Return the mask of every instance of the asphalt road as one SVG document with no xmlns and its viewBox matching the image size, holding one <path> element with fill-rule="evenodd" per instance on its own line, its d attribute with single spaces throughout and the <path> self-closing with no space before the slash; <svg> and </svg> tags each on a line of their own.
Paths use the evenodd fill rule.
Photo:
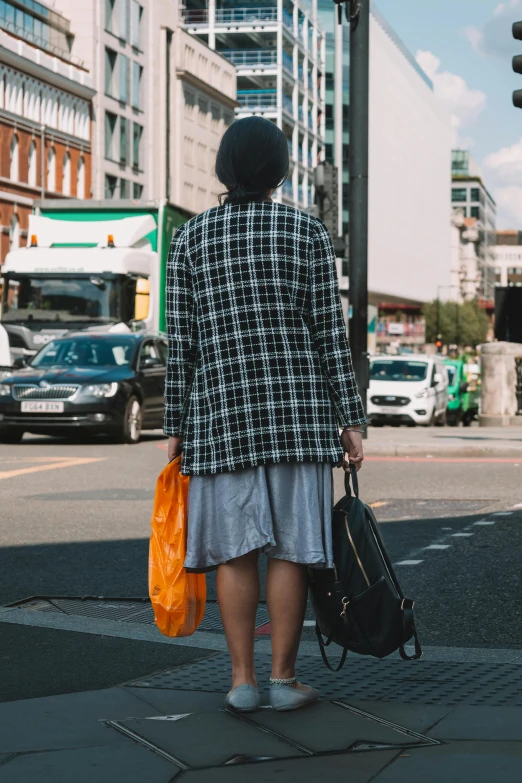
<svg viewBox="0 0 522 783">
<path fill-rule="evenodd" d="M 512 510 L 522 499 L 522 464 L 514 461 L 437 461 L 421 458 L 405 461 L 376 457 L 367 461 L 360 475 L 361 496 L 373 505 L 393 562 L 416 561 L 396 568 L 407 595 L 415 599 L 419 627 L 424 644 L 463 647 L 522 648 L 522 581 L 520 565 L 522 542 L 522 508 Z M 137 447 L 94 442 L 83 444 L 26 436 L 21 446 L 0 446 L 0 606 L 31 596 L 74 596 L 139 597 L 147 595 L 147 554 L 150 517 L 155 481 L 166 460 L 165 440 L 159 435 L 149 435 Z M 70 676 L 59 687 L 60 692 L 71 688 L 71 680 L 88 687 L 127 680 L 126 672 L 145 674 L 147 661 L 138 642 L 125 658 L 115 641 L 104 644 L 108 655 L 122 663 L 113 667 L 115 673 L 101 680 L 91 677 L 84 664 L 71 664 Z M 0 642 L 0 663 L 14 662 L 17 644 L 27 647 L 33 637 L 49 649 L 57 645 L 70 662 L 78 634 L 44 633 L 11 626 Z M 164 668 L 173 648 L 159 645 L 153 668 Z M 92 667 L 100 668 L 100 645 L 90 638 Z M 335 476 L 337 498 L 343 494 L 341 470 Z M 208 577 L 209 596 L 215 596 L 213 576 Z M 505 516 L 491 516 L 502 508 L 511 512 Z M 494 524 L 474 525 L 485 518 Z M 84 654 L 87 650 L 87 639 L 82 640 Z M 33 694 L 23 689 L 19 697 Z M 18 663 L 19 674 L 25 669 Z"/>
</svg>

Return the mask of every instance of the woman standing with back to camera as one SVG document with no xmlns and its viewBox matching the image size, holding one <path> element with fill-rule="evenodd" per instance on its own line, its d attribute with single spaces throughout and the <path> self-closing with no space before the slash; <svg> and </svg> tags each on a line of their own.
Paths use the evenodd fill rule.
<svg viewBox="0 0 522 783">
<path fill-rule="evenodd" d="M 366 420 L 355 382 L 342 312 L 332 240 L 321 221 L 297 209 L 272 201 L 273 193 L 287 177 L 290 164 L 285 135 L 269 120 L 253 117 L 235 121 L 223 135 L 216 161 L 216 175 L 227 191 L 223 204 L 199 215 L 177 229 L 171 245 L 167 276 L 167 313 L 169 356 L 165 396 L 165 432 L 169 437 L 169 460 L 182 451 L 182 473 L 189 475 L 187 569 L 199 571 L 217 570 L 218 600 L 232 666 L 232 688 L 226 704 L 240 711 L 253 711 L 260 705 L 254 663 L 255 618 L 260 595 L 258 555 L 267 554 L 266 600 L 271 622 L 272 652 L 271 705 L 278 710 L 295 709 L 318 699 L 318 692 L 296 681 L 295 666 L 307 600 L 307 568 L 332 568 L 333 464 L 348 467 L 343 454 L 360 468 L 363 458 L 361 426 Z"/>
</svg>

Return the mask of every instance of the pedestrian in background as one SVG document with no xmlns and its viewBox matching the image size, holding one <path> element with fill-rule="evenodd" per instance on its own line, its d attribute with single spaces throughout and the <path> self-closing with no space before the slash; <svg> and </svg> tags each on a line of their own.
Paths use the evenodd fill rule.
<svg viewBox="0 0 522 783">
<path fill-rule="evenodd" d="M 295 666 L 307 600 L 307 568 L 332 568 L 333 465 L 348 467 L 344 455 L 359 468 L 363 459 L 361 426 L 366 420 L 356 385 L 341 306 L 333 245 L 323 222 L 302 211 L 273 201 L 273 194 L 289 175 L 288 140 L 274 123 L 256 116 L 235 121 L 223 135 L 216 159 L 216 175 L 227 191 L 222 204 L 201 214 L 180 227 L 173 238 L 167 269 L 167 313 L 169 356 L 165 396 L 165 432 L 169 437 L 169 460 L 183 450 L 182 473 L 189 475 L 187 569 L 199 571 L 217 570 L 218 601 L 232 664 L 232 689 L 226 698 L 229 706 L 246 712 L 260 706 L 254 663 L 255 620 L 260 594 L 258 554 L 267 554 L 266 601 L 271 623 L 272 651 L 271 705 L 278 710 L 294 709 L 316 700 L 320 694 L 296 680 Z"/>
</svg>

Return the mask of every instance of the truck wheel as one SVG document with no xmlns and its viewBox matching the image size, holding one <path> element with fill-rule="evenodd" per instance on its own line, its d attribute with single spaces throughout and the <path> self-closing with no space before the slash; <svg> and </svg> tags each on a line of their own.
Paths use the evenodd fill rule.
<svg viewBox="0 0 522 783">
<path fill-rule="evenodd" d="M 142 410 L 141 405 L 136 396 L 131 396 L 128 401 L 123 418 L 122 429 L 119 441 L 124 443 L 135 444 L 139 442 L 141 433 L 142 423 Z"/>
<path fill-rule="evenodd" d="M 23 430 L 14 430 L 8 429 L 0 432 L 0 443 L 9 444 L 19 444 L 23 438 L 24 432 Z"/>
</svg>

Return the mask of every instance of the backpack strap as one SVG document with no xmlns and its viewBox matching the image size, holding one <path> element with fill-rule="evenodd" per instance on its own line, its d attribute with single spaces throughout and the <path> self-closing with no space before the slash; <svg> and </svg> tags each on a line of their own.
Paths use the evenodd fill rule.
<svg viewBox="0 0 522 783">
<path fill-rule="evenodd" d="M 406 653 L 404 643 L 400 646 L 399 650 L 402 660 L 415 660 L 420 658 L 424 655 L 419 641 L 414 619 L 413 609 L 414 603 L 411 599 L 404 598 L 402 602 L 403 639 L 410 639 L 413 635 L 415 648 L 415 654 L 410 656 Z"/>
<path fill-rule="evenodd" d="M 315 630 L 317 637 L 322 658 L 327 668 L 334 672 L 338 672 L 343 666 L 345 662 L 348 652 L 348 648 L 344 647 L 342 654 L 339 664 L 335 669 L 328 660 L 326 653 L 325 648 L 331 644 L 332 639 L 331 637 L 325 642 L 323 639 L 321 632 L 317 623 L 316 622 Z"/>
</svg>

